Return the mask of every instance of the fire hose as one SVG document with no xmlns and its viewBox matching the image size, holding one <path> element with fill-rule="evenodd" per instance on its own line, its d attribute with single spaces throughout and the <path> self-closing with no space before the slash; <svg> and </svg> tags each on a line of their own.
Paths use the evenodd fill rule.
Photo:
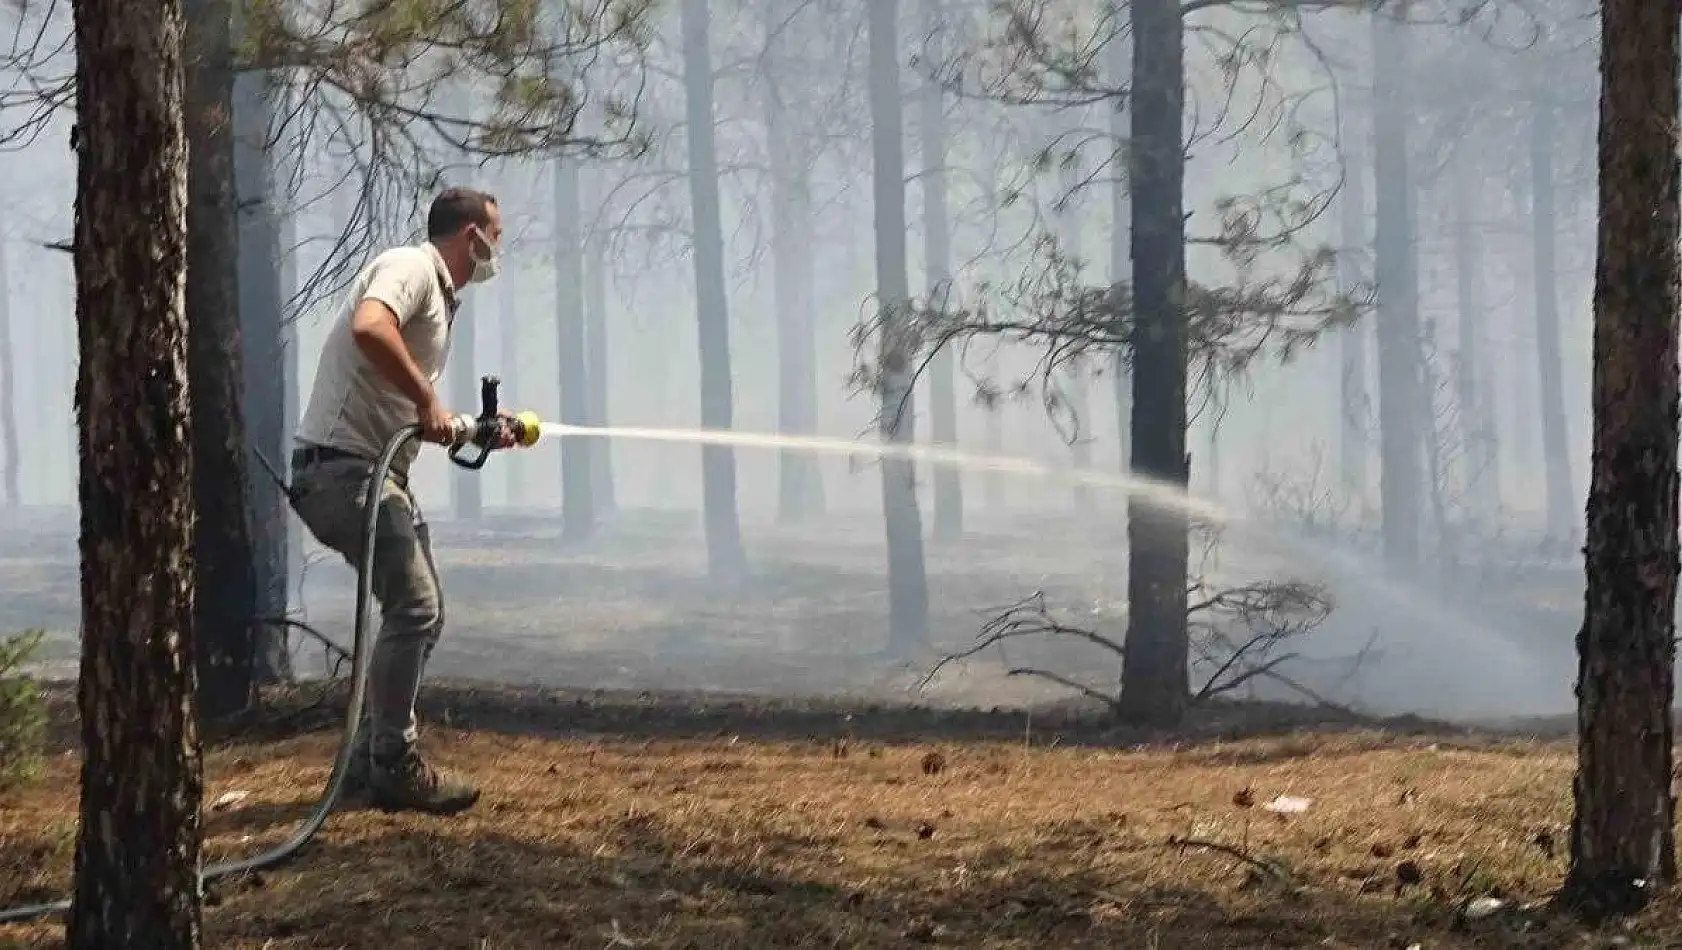
<svg viewBox="0 0 1682 950">
<path fill-rule="evenodd" d="M 280 844 L 250 857 L 214 863 L 201 868 L 198 881 L 201 897 L 209 881 L 272 867 L 297 855 L 318 833 L 333 810 L 341 794 L 362 713 L 371 645 L 367 630 L 372 594 L 372 560 L 375 547 L 380 501 L 394 458 L 409 442 L 422 435 L 421 425 L 409 424 L 390 437 L 373 468 L 363 501 L 363 542 L 355 565 L 357 576 L 355 617 L 353 628 L 351 690 L 341 740 L 327 783 L 312 813 Z M 475 471 L 483 468 L 504 429 L 511 430 L 516 446 L 529 447 L 540 439 L 542 423 L 537 415 L 526 410 L 506 417 L 498 412 L 498 377 L 485 376 L 481 383 L 481 413 L 476 417 L 465 412 L 452 417 L 449 459 L 462 468 Z M 64 899 L 0 909 L 0 924 L 15 923 L 69 912 L 72 901 Z M 477 448 L 477 455 L 463 455 L 468 448 Z"/>
</svg>

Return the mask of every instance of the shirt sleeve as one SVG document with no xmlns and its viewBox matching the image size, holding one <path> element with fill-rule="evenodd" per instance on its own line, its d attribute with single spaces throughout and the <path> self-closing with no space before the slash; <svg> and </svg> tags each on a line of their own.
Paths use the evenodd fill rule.
<svg viewBox="0 0 1682 950">
<path fill-rule="evenodd" d="M 432 277 L 430 263 L 408 254 L 390 253 L 379 256 L 372 264 L 367 285 L 361 296 L 363 300 L 375 300 L 385 305 L 396 315 L 399 326 L 404 325 L 423 307 Z"/>
</svg>

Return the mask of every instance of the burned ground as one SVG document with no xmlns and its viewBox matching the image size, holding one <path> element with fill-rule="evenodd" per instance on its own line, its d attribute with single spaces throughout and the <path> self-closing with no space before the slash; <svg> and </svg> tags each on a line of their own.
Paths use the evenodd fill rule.
<svg viewBox="0 0 1682 950">
<path fill-rule="evenodd" d="M 307 852 L 275 870 L 212 885 L 207 920 L 210 947 L 549 947 L 876 946 L 1563 947 L 1680 945 L 1679 906 L 1658 907 L 1631 929 L 1593 935 L 1521 908 L 1546 897 L 1562 875 L 1572 756 L 1569 746 L 1402 722 L 1388 731 L 1273 707 L 1209 709 L 1177 737 L 1131 733 L 1074 714 L 921 710 L 847 703 L 537 690 L 453 683 L 428 694 L 426 742 L 443 761 L 478 774 L 488 793 L 473 813 L 453 819 L 339 811 Z M 208 856 L 233 857 L 278 841 L 309 810 L 328 772 L 339 697 L 298 689 L 266 698 L 267 716 L 214 739 L 207 757 Z M 45 779 L 0 805 L 0 901 L 56 897 L 68 883 L 75 822 L 75 759 L 60 753 Z M 52 946 L 57 926 L 0 928 L 0 942 Z M 1466 921 L 1465 908 L 1477 897 L 1504 901 L 1488 919 Z"/>
</svg>

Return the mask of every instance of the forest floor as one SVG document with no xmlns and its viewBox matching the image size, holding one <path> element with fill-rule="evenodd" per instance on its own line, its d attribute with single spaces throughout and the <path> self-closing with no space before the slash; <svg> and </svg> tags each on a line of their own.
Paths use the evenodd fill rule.
<svg viewBox="0 0 1682 950">
<path fill-rule="evenodd" d="M 973 522 L 961 544 L 929 546 L 932 650 L 911 663 L 883 661 L 884 559 L 879 521 L 845 513 L 801 529 L 744 526 L 754 577 L 735 586 L 711 582 L 693 517 L 627 512 L 590 546 L 564 545 L 553 519 L 489 515 L 481 523 L 439 522 L 435 528 L 451 619 L 431 672 L 475 683 L 428 687 L 423 710 L 428 748 L 483 781 L 486 798 L 468 815 L 444 819 L 355 811 L 337 813 L 307 852 L 275 870 L 212 885 L 206 919 L 210 947 L 546 948 L 847 946 L 1078 947 L 1509 947 L 1682 946 L 1682 907 L 1673 901 L 1622 931 L 1588 934 L 1529 911 L 1562 877 L 1572 755 L 1569 719 L 1526 727 L 1546 740 L 1258 702 L 1204 708 L 1175 736 L 1117 731 L 1012 667 L 1041 666 L 1104 688 L 1115 682 L 1115 655 L 1076 644 L 1010 643 L 920 685 L 939 653 L 966 647 L 1001 606 L 1039 592 L 1057 617 L 1118 637 L 1125 627 L 1124 520 L 1039 511 Z M 1571 608 L 1523 608 L 1560 585 L 1565 604 L 1581 596 L 1543 576 L 1536 584 L 1487 583 L 1517 605 L 1522 644 L 1427 595 L 1398 596 L 1384 580 L 1333 587 L 1339 607 L 1289 671 L 1336 701 L 1374 711 L 1555 713 L 1569 710 Z M 267 719 L 207 744 L 207 858 L 244 855 L 282 839 L 311 808 L 329 769 L 342 697 L 307 686 L 269 698 Z M 76 768 L 67 687 L 57 686 L 58 750 L 42 781 L 0 800 L 0 906 L 63 895 L 74 849 Z M 48 676 L 74 676 L 77 583 L 73 518 L 10 527 L 0 538 L 0 631 L 46 627 Z M 351 572 L 316 554 L 297 602 L 326 635 L 346 643 Z M 1227 548 L 1220 571 L 1239 581 L 1293 569 Z M 0 928 L 0 945 L 52 946 L 59 926 Z M 1506 900 L 1489 918 L 1465 920 L 1469 900 Z M 1308 800 L 1302 811 L 1268 811 L 1277 795 Z M 1250 700 L 1282 697 L 1275 684 L 1256 680 Z M 320 650 L 299 650 L 305 673 Z"/>
<path fill-rule="evenodd" d="M 1213 706 L 1173 738 L 1120 731 L 1074 714 L 989 713 L 724 697 L 564 692 L 452 683 L 428 691 L 425 742 L 442 762 L 473 772 L 487 790 L 477 808 L 453 819 L 341 810 L 305 852 L 276 869 L 212 884 L 205 917 L 209 948 L 594 948 L 848 946 L 1239 948 L 1682 947 L 1682 903 L 1669 899 L 1626 926 L 1588 932 L 1537 909 L 1564 873 L 1572 751 L 1567 745 L 1405 722 L 1350 723 L 1271 705 Z M 328 771 L 340 698 L 302 689 L 270 698 L 265 719 L 213 740 L 207 749 L 207 858 L 248 854 L 282 839 L 313 805 Z M 66 894 L 75 839 L 76 773 L 67 689 L 56 688 L 59 752 L 40 781 L 0 801 L 0 906 Z M 0 946 L 57 946 L 60 923 L 0 927 Z"/>
</svg>

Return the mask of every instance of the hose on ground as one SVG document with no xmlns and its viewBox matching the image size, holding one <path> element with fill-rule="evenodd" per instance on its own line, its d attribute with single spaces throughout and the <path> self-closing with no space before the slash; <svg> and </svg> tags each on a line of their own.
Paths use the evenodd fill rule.
<svg viewBox="0 0 1682 950">
<path fill-rule="evenodd" d="M 364 704 L 370 640 L 367 630 L 372 598 L 372 559 L 375 547 L 380 503 L 393 460 L 399 451 L 422 432 L 420 425 L 409 425 L 398 431 L 385 446 L 372 471 L 364 498 L 363 543 L 356 566 L 357 584 L 352 654 L 351 693 L 341 740 L 328 781 L 319 800 L 309 817 L 284 841 L 270 849 L 246 858 L 219 862 L 200 868 L 199 883 L 201 896 L 207 883 L 224 877 L 270 868 L 295 856 L 315 837 L 336 805 L 341 794 Z M 66 913 L 72 908 L 71 899 L 0 908 L 0 924 L 16 923 Z"/>
</svg>

